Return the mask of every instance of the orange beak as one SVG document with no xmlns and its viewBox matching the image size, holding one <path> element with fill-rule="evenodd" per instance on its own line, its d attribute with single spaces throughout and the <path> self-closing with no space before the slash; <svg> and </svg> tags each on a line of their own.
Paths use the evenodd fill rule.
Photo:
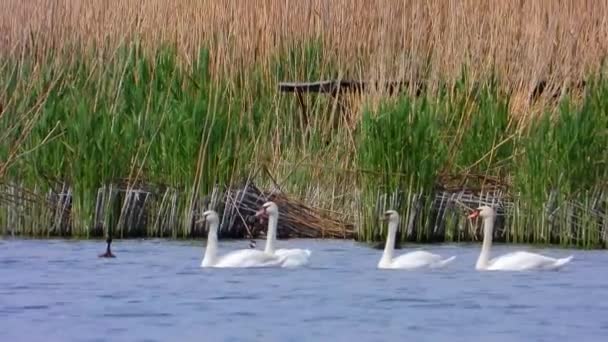
<svg viewBox="0 0 608 342">
<path fill-rule="evenodd" d="M 266 209 L 264 206 L 263 208 L 257 211 L 255 215 L 257 217 L 264 217 L 268 216 L 266 214 Z"/>
<path fill-rule="evenodd" d="M 468 218 L 472 219 L 478 217 L 480 213 L 480 211 L 478 210 L 474 210 L 469 216 L 468 214 Z"/>
</svg>

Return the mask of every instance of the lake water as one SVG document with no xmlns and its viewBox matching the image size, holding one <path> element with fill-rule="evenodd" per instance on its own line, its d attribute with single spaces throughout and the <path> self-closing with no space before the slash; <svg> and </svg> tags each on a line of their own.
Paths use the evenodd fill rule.
<svg viewBox="0 0 608 342">
<path fill-rule="evenodd" d="M 608 338 L 608 251 L 546 250 L 542 252 L 554 256 L 575 255 L 574 261 L 558 272 L 476 272 L 473 267 L 479 250 L 479 245 L 423 246 L 444 256 L 457 255 L 457 259 L 447 269 L 428 271 L 389 271 L 375 269 L 381 252 L 349 241 L 281 240 L 278 245 L 310 248 L 313 252 L 310 267 L 298 269 L 203 269 L 199 268 L 204 241 L 170 241 L 166 240 L 114 241 L 112 247 L 117 259 L 101 259 L 96 256 L 106 249 L 103 241 L 22 240 L 0 239 L 0 341 L 389 341 L 553 341 L 557 340 L 604 341 Z M 247 247 L 248 241 L 221 241 L 221 251 Z M 495 246 L 494 255 L 512 250 L 513 246 Z"/>
</svg>

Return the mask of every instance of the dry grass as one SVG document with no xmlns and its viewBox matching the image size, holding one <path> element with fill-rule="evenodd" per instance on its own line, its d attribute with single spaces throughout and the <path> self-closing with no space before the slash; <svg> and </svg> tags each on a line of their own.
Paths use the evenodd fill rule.
<svg viewBox="0 0 608 342">
<path fill-rule="evenodd" d="M 456 0 L 436 1 L 346 0 L 330 1 L 317 0 L 303 1 L 266 0 L 262 1 L 117 1 L 90 2 L 79 0 L 5 0 L 0 6 L 0 48 L 3 54 L 33 54 L 43 56 L 54 49 L 73 46 L 104 47 L 103 51 L 111 53 L 120 42 L 139 36 L 150 49 L 164 42 L 173 42 L 180 52 L 184 62 L 189 63 L 202 44 L 211 46 L 214 74 L 224 77 L 256 62 L 268 63 L 270 56 L 298 41 L 321 38 L 328 54 L 338 61 L 338 72 L 345 77 L 371 79 L 401 79 L 452 80 L 458 76 L 463 65 L 471 66 L 473 79 L 494 72 L 498 74 L 505 89 L 519 96 L 523 103 L 540 80 L 545 80 L 549 89 L 557 89 L 569 82 L 577 82 L 587 73 L 599 71 L 608 48 L 608 3 L 594 0 L 566 1 L 543 0 L 501 1 Z"/>
</svg>

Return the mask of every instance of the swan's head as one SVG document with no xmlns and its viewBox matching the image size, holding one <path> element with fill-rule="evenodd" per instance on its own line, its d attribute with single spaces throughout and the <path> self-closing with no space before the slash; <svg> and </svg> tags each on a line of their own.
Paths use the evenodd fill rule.
<svg viewBox="0 0 608 342">
<path fill-rule="evenodd" d="M 393 210 L 389 210 L 384 213 L 384 220 L 389 222 L 390 223 L 395 223 L 399 222 L 400 218 L 400 217 L 397 211 Z"/>
<path fill-rule="evenodd" d="M 258 217 L 262 216 L 263 217 L 274 216 L 278 216 L 279 211 L 277 206 L 274 202 L 270 201 L 263 204 L 261 209 L 260 210 L 256 212 L 255 216 Z"/>
<path fill-rule="evenodd" d="M 471 218 L 475 218 L 479 216 L 479 217 L 484 218 L 494 217 L 495 215 L 495 211 L 489 206 L 484 205 L 477 208 L 467 217 Z"/>
<path fill-rule="evenodd" d="M 211 210 L 207 210 L 209 211 L 205 211 L 202 215 L 203 219 L 206 221 L 209 226 L 216 224 L 216 225 L 219 224 L 219 218 L 218 214 L 215 211 Z"/>
</svg>

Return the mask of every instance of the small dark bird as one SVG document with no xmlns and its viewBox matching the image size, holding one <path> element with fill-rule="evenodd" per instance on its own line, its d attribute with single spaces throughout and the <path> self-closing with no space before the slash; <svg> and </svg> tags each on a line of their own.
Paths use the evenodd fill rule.
<svg viewBox="0 0 608 342">
<path fill-rule="evenodd" d="M 107 245 L 106 252 L 102 254 L 98 255 L 98 257 L 103 258 L 115 258 L 115 256 L 116 255 L 112 254 L 110 244 L 111 246 L 112 239 L 113 238 L 109 237 L 106 239 Z"/>
<path fill-rule="evenodd" d="M 249 248 L 254 249 L 256 248 L 256 241 L 254 240 L 250 240 L 249 247 Z"/>
</svg>

